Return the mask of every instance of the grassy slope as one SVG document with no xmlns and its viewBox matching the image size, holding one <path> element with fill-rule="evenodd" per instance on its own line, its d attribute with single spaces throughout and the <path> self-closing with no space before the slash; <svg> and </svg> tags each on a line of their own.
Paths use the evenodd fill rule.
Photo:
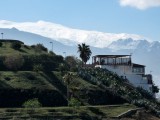
<svg viewBox="0 0 160 120">
<path fill-rule="evenodd" d="M 47 118 L 47 119 L 55 117 L 58 118 L 64 118 L 68 117 L 71 118 L 78 119 L 81 117 L 79 116 L 88 117 L 97 117 L 95 118 L 102 117 L 114 117 L 130 109 L 136 108 L 135 106 L 131 105 L 122 105 L 118 106 L 92 106 L 88 107 L 82 106 L 78 108 L 68 107 L 62 107 L 46 108 L 42 108 L 34 109 L 36 110 L 32 113 L 31 114 L 31 109 L 20 109 L 12 108 L 0 109 L 0 113 L 1 117 L 0 118 L 4 118 L 8 119 L 15 118 L 21 118 L 19 119 L 25 118 L 29 118 L 33 117 L 38 119 L 39 118 Z M 7 86 L 2 86 L 5 88 L 9 88 L 9 87 L 13 88 L 32 89 L 30 88 L 49 89 L 56 89 L 60 91 L 62 93 L 61 89 L 62 85 L 58 85 L 58 83 L 51 82 L 51 78 L 52 78 L 57 81 L 62 82 L 62 78 L 61 73 L 56 71 L 46 74 L 42 72 L 38 73 L 30 71 L 20 71 L 16 72 L 6 71 L 8 72 L 1 71 L 0 74 L 1 74 L 0 79 L 0 83 L 3 83 Z M 95 90 L 96 89 L 100 89 L 99 87 L 88 82 L 77 76 L 76 76 L 72 82 L 71 86 L 73 89 L 73 87 L 77 89 L 91 89 Z M 6 80 L 6 79 L 10 79 L 11 80 Z M 30 76 L 34 76 L 33 78 Z"/>
<path fill-rule="evenodd" d="M 111 117 L 115 117 L 124 112 L 128 110 L 136 108 L 135 106 L 131 105 L 121 105 L 117 106 L 82 106 L 77 108 L 69 107 L 63 107 L 45 108 L 35 108 L 33 112 L 32 109 L 16 108 L 12 108 L 0 109 L 0 119 L 2 119 L 9 118 L 7 119 L 14 118 L 29 118 L 33 117 L 38 119 L 39 118 L 43 118 L 47 119 L 52 118 L 67 118 L 67 117 L 71 119 L 75 119 L 82 118 L 80 119 L 90 118 L 91 120 L 91 117 L 95 118 L 99 118 L 101 117 L 106 118 Z"/>
<path fill-rule="evenodd" d="M 43 89 L 56 89 L 50 82 L 46 80 L 45 76 L 43 74 L 45 73 L 38 73 L 31 71 L 19 71 L 15 72 L 9 71 L 0 71 L 0 84 L 1 88 L 11 88 L 28 89 L 34 88 Z M 2 42 L 2 46 L 0 48 L 0 54 L 1 56 L 14 55 L 18 54 L 25 55 L 38 54 L 31 46 L 27 46 L 26 48 L 26 45 L 22 44 L 22 46 L 20 50 L 15 50 L 11 48 L 11 44 L 13 44 L 9 41 L 4 41 L 6 42 Z M 39 54 L 48 54 L 47 52 L 43 51 L 42 50 Z"/>
<path fill-rule="evenodd" d="M 0 78 L 1 88 L 11 88 L 28 89 L 36 88 L 41 89 L 57 89 L 48 81 L 47 81 L 45 77 L 44 77 L 39 73 L 34 72 L 30 71 L 19 71 L 15 72 L 9 71 L 0 71 Z"/>
<path fill-rule="evenodd" d="M 42 76 L 38 73 L 37 73 L 30 71 L 19 71 L 15 72 L 9 71 L 0 71 L 0 84 L 1 88 L 20 88 L 24 89 L 39 88 L 41 89 L 46 88 L 51 89 L 55 89 L 55 87 L 51 84 Z M 2 56 L 13 55 L 17 54 L 28 55 L 35 54 L 35 50 L 32 47 L 28 46 L 26 48 L 24 44 L 22 44 L 21 50 L 15 50 L 11 48 L 11 42 L 2 42 L 2 46 L 0 48 L 0 55 Z M 41 54 L 47 54 L 47 52 L 42 51 Z"/>
<path fill-rule="evenodd" d="M 2 42 L 3 45 L 0 47 L 0 55 L 6 55 L 21 54 L 37 54 L 33 48 L 29 46 L 25 47 L 22 43 L 22 46 L 20 50 L 19 51 L 15 50 L 10 47 L 11 46 L 11 42 Z M 46 52 L 41 52 L 41 54 L 44 53 L 42 54 L 46 54 Z"/>
<path fill-rule="evenodd" d="M 8 88 L 29 89 L 35 88 L 40 89 L 56 89 L 60 91 L 60 92 L 64 94 L 65 90 L 64 92 L 65 86 L 63 82 L 63 79 L 60 72 L 56 71 L 45 73 L 41 72 L 25 71 L 19 71 L 15 72 L 11 71 L 0 71 L 0 87 L 6 89 Z M 77 89 L 92 89 L 96 90 L 100 89 L 99 87 L 92 84 L 88 82 L 77 76 L 76 76 L 72 82 L 71 85 L 72 88 Z"/>
<path fill-rule="evenodd" d="M 5 88 L 21 88 L 25 89 L 38 88 L 42 89 L 45 88 L 49 89 L 53 89 L 57 88 L 59 91 L 63 92 L 65 92 L 61 90 L 64 88 L 63 79 L 61 73 L 57 71 L 45 73 L 42 72 L 38 73 L 31 71 L 19 71 L 15 72 L 9 71 L 0 71 L 0 86 L 4 87 Z M 27 45 L 22 45 L 21 49 L 19 51 L 11 48 L 11 42 L 2 42 L 3 44 L 1 48 L 0 46 L 0 55 L 4 56 L 9 55 L 22 54 L 29 55 L 33 54 L 37 54 L 33 48 L 29 46 L 25 47 Z M 84 88 L 91 89 L 100 89 L 99 87 L 88 82 L 77 76 L 76 76 L 71 84 L 71 88 L 78 89 L 86 89 Z M 43 51 L 39 54 L 48 54 L 47 52 Z"/>
<path fill-rule="evenodd" d="M 9 71 L 0 71 L 0 87 L 3 88 L 10 88 L 29 89 L 35 88 L 40 89 L 46 89 L 57 90 L 64 95 L 65 95 L 63 80 L 61 73 L 56 71 L 47 73 L 40 72 L 38 73 L 31 71 L 19 71 L 15 72 Z M 131 105 L 130 106 L 108 107 L 104 106 L 96 107 L 79 107 L 81 108 L 75 110 L 74 108 L 63 107 L 59 108 L 48 108 L 36 109 L 37 116 L 38 115 L 42 115 L 42 116 L 46 114 L 47 116 L 55 114 L 62 116 L 65 115 L 71 116 L 76 115 L 83 114 L 91 116 L 102 115 L 108 117 L 112 117 L 117 115 L 132 108 L 136 107 Z M 11 48 L 10 47 L 11 42 L 5 42 L 7 43 L 3 43 L 3 45 L 0 49 L 0 55 L 5 55 L 24 54 L 37 54 L 34 49 L 28 46 L 28 48 L 24 47 L 24 45 L 23 44 L 21 50 L 18 51 Z M 79 90 L 80 89 L 100 90 L 101 90 L 101 88 L 89 82 L 88 82 L 77 76 L 76 76 L 71 84 L 71 88 Z M 11 110 L 10 109 L 1 109 L 0 111 L 0 115 L 4 116 L 3 115 L 4 112 L 5 116 L 11 116 L 8 114 L 12 114 L 12 112 L 6 112 Z M 28 115 L 28 113 L 22 111 L 26 109 L 14 109 L 12 110 L 17 112 L 16 113 L 24 114 Z M 43 54 L 48 54 L 45 52 L 43 52 Z M 73 115 L 73 111 L 75 112 Z M 56 112 L 51 112 L 54 111 Z"/>
</svg>

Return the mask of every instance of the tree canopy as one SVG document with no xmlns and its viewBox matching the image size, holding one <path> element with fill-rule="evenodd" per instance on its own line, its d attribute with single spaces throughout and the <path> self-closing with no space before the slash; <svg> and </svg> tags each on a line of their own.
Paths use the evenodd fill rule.
<svg viewBox="0 0 160 120">
<path fill-rule="evenodd" d="M 82 45 L 78 44 L 78 52 L 80 53 L 80 57 L 82 60 L 84 64 L 85 62 L 85 65 L 88 60 L 89 60 L 92 53 L 90 49 L 89 45 L 87 45 L 84 43 L 80 44 Z"/>
</svg>

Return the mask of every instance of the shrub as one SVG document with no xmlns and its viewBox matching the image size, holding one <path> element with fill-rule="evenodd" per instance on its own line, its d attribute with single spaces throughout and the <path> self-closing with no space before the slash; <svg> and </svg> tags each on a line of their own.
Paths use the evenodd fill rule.
<svg viewBox="0 0 160 120">
<path fill-rule="evenodd" d="M 40 43 L 36 45 L 35 46 L 35 51 L 38 52 L 44 51 L 47 52 L 49 50 L 47 48 L 42 45 L 44 44 L 40 44 Z"/>
<path fill-rule="evenodd" d="M 22 106 L 26 108 L 38 108 L 42 106 L 40 102 L 39 102 L 37 98 L 33 98 L 35 99 L 31 99 L 29 100 L 24 102 Z"/>
<path fill-rule="evenodd" d="M 70 69 L 70 71 L 77 71 L 78 69 L 78 65 L 77 67 L 78 63 L 78 59 L 74 56 L 67 56 L 65 59 L 65 61 L 68 65 Z"/>
<path fill-rule="evenodd" d="M 39 65 L 40 63 L 43 67 L 43 70 L 46 71 L 52 71 L 58 68 L 59 64 L 64 61 L 61 61 L 61 57 L 59 60 L 59 56 L 55 55 L 54 57 L 54 55 L 44 54 L 37 54 L 35 55 L 25 55 L 23 56 L 25 60 L 25 62 L 22 69 L 25 70 L 34 70 L 33 67 L 34 69 L 34 65 Z"/>
<path fill-rule="evenodd" d="M 35 112 L 35 108 L 38 108 L 42 106 L 42 105 L 38 100 L 37 98 L 33 98 L 35 99 L 31 99 L 29 100 L 24 102 L 22 106 L 26 108 L 30 108 L 32 109 L 28 112 L 31 114 L 33 114 Z"/>
<path fill-rule="evenodd" d="M 154 99 L 153 95 L 151 93 L 144 89 L 140 87 L 135 88 L 138 90 L 136 91 L 139 91 L 143 97 L 147 98 L 148 99 Z"/>
<path fill-rule="evenodd" d="M 153 85 L 152 88 L 153 93 L 158 93 L 159 91 L 159 90 L 158 86 Z"/>
<path fill-rule="evenodd" d="M 58 70 L 60 71 L 63 76 L 69 69 L 69 68 L 66 64 L 62 63 L 60 64 L 59 65 Z"/>
<path fill-rule="evenodd" d="M 35 45 L 31 45 L 31 48 L 35 48 L 37 46 Z"/>
<path fill-rule="evenodd" d="M 19 50 L 21 47 L 21 43 L 19 42 L 12 42 L 11 44 L 11 48 L 16 49 L 14 50 Z"/>
<path fill-rule="evenodd" d="M 24 48 L 29 49 L 29 46 L 25 45 L 24 44 Z"/>
<path fill-rule="evenodd" d="M 33 71 L 37 72 L 42 71 L 43 71 L 43 66 L 40 64 L 35 65 L 33 67 Z"/>
<path fill-rule="evenodd" d="M 2 47 L 3 43 L 1 41 L 0 43 L 0 47 Z"/>
<path fill-rule="evenodd" d="M 71 98 L 69 101 L 69 104 L 67 104 L 71 107 L 78 107 L 82 104 L 75 98 Z"/>
<path fill-rule="evenodd" d="M 52 55 L 56 55 L 53 51 L 49 51 L 49 54 Z"/>
<path fill-rule="evenodd" d="M 21 68 L 23 66 L 24 62 L 24 58 L 20 55 L 15 55 L 11 56 L 6 56 L 5 61 L 4 59 L 4 64 L 6 67 L 7 68 L 10 70 L 17 70 Z"/>
</svg>

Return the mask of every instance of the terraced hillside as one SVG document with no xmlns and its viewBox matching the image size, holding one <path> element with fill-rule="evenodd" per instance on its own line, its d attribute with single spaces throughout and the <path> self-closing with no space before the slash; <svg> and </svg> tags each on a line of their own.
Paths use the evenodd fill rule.
<svg viewBox="0 0 160 120">
<path fill-rule="evenodd" d="M 47 48 L 46 48 L 41 44 L 34 45 L 30 46 L 25 45 L 21 42 L 16 40 L 1 40 L 0 43 L 0 95 L 4 97 L 0 97 L 0 107 L 22 107 L 22 104 L 26 101 L 33 98 L 38 98 L 42 105 L 45 106 L 62 106 L 67 105 L 67 102 L 65 94 L 66 94 L 66 88 L 62 80 L 56 77 L 58 76 L 57 72 L 53 72 L 58 68 L 60 64 L 64 63 L 63 57 L 61 56 L 56 55 L 52 52 L 48 52 Z"/>
<path fill-rule="evenodd" d="M 23 119 L 26 115 L 28 120 L 31 115 L 33 115 L 33 118 L 37 116 L 42 118 L 51 116 L 51 118 L 57 115 L 58 119 L 61 116 L 79 119 L 78 116 L 84 117 L 85 116 L 91 117 L 90 119 L 95 116 L 96 118 L 103 117 L 107 118 L 113 116 L 104 109 L 104 106 L 109 105 L 114 105 L 121 104 L 122 108 L 116 115 L 120 114 L 125 111 L 129 109 L 140 107 L 144 107 L 148 112 L 148 110 L 155 115 L 159 116 L 160 105 L 152 95 L 144 90 L 140 88 L 136 88 L 131 85 L 128 81 L 121 78 L 116 74 L 109 71 L 97 68 L 82 68 L 76 65 L 72 72 L 70 70 L 69 65 L 65 59 L 61 56 L 57 55 L 53 52 L 49 51 L 41 44 L 34 45 L 30 46 L 24 45 L 22 42 L 13 40 L 1 40 L 0 43 L 0 97 L 0 107 L 7 108 L 0 110 L 0 114 L 5 118 L 11 119 L 13 116 L 17 117 L 21 114 Z M 49 108 L 45 109 L 41 108 L 32 111 L 32 109 L 28 111 L 22 108 L 20 111 L 17 107 L 23 107 L 23 104 L 27 101 L 32 99 L 36 97 L 43 107 L 66 106 L 71 103 L 72 98 L 78 100 L 79 106 L 76 106 L 77 102 L 73 101 L 72 106 L 61 110 L 57 109 Z M 70 74 L 69 78 L 69 82 L 66 83 L 64 78 L 68 73 Z M 75 111 L 74 106 L 82 108 Z M 125 104 L 129 104 L 129 108 L 125 109 Z M 114 113 L 119 110 L 117 106 L 114 111 Z M 95 105 L 98 107 L 102 104 L 101 108 L 94 108 Z M 88 106 L 88 108 L 83 109 L 83 106 Z M 12 109 L 8 111 L 8 108 L 14 108 Z M 44 113 L 38 110 L 46 111 Z M 71 111 L 76 113 L 70 113 Z M 29 112 L 35 112 L 33 114 Z"/>
</svg>

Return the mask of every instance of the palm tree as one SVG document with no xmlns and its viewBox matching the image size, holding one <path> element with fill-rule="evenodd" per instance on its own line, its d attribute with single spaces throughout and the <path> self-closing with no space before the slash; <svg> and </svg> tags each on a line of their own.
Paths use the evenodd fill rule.
<svg viewBox="0 0 160 120">
<path fill-rule="evenodd" d="M 89 60 L 92 53 L 90 49 L 89 45 L 87 45 L 84 43 L 81 44 L 83 45 L 78 44 L 78 52 L 80 53 L 80 57 L 82 60 L 84 65 L 85 62 L 85 65 L 88 60 Z"/>
</svg>

